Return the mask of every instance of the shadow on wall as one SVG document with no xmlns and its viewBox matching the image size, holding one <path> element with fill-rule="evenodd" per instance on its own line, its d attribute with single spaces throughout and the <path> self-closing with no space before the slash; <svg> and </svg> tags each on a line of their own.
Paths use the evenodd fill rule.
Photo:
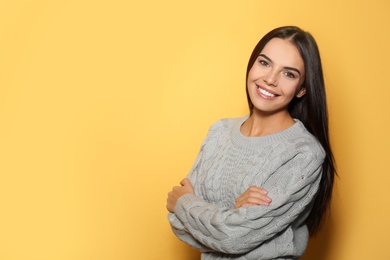
<svg viewBox="0 0 390 260">
<path fill-rule="evenodd" d="M 333 229 L 332 220 L 331 218 L 326 221 L 318 234 L 314 237 L 309 240 L 309 243 L 306 251 L 304 255 L 300 260 L 310 260 L 314 259 L 319 260 L 325 260 L 329 259 L 328 256 L 327 252 L 329 252 L 329 249 L 331 245 L 332 238 L 334 234 Z"/>
<path fill-rule="evenodd" d="M 185 260 L 200 260 L 201 258 L 201 253 L 198 251 L 187 246 L 186 247 L 185 252 L 186 252 L 185 254 L 186 256 Z"/>
</svg>

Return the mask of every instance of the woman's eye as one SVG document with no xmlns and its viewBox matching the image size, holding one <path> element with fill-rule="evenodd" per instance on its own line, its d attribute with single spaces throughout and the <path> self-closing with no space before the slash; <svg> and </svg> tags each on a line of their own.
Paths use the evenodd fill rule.
<svg viewBox="0 0 390 260">
<path fill-rule="evenodd" d="M 294 79 L 295 77 L 296 76 L 292 73 L 288 71 L 287 71 L 283 73 L 285 74 L 285 75 L 290 78 Z"/>
<path fill-rule="evenodd" d="M 268 62 L 264 60 L 259 60 L 259 63 L 264 66 L 268 66 Z"/>
</svg>

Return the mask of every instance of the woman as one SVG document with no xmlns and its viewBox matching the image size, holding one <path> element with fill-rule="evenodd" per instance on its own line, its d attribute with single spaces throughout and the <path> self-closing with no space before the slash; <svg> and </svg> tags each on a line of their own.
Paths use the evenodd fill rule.
<svg viewBox="0 0 390 260">
<path fill-rule="evenodd" d="M 263 37 L 255 48 L 248 63 L 246 89 L 250 113 L 247 117 L 220 120 L 211 127 L 192 169 L 186 178 L 168 194 L 167 208 L 170 213 L 168 217 L 174 233 L 187 244 L 202 251 L 202 259 L 296 259 L 303 255 L 306 248 L 309 236 L 317 232 L 329 208 L 335 171 L 334 162 L 328 136 L 328 123 L 325 90 L 321 62 L 317 44 L 311 35 L 297 27 L 289 26 L 274 29 Z"/>
</svg>

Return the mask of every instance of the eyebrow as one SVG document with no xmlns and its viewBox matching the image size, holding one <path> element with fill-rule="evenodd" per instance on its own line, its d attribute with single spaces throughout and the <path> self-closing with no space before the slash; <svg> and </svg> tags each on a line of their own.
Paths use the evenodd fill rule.
<svg viewBox="0 0 390 260">
<path fill-rule="evenodd" d="M 291 67 L 284 67 L 284 69 L 285 69 L 296 71 L 301 77 L 301 73 L 297 68 Z M 258 55 L 264 58 L 270 62 L 272 62 L 272 61 L 269 57 L 264 54 L 260 54 Z"/>
</svg>

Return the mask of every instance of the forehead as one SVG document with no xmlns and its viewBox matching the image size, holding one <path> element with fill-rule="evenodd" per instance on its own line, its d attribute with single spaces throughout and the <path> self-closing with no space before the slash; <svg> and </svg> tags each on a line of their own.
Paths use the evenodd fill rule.
<svg viewBox="0 0 390 260">
<path fill-rule="evenodd" d="M 302 70 L 304 67 L 304 63 L 302 58 L 297 48 L 294 44 L 287 40 L 279 38 L 273 38 L 267 43 L 263 49 L 260 54 L 264 54 L 272 60 L 272 62 L 278 65 L 291 67 L 295 67 Z"/>
</svg>

